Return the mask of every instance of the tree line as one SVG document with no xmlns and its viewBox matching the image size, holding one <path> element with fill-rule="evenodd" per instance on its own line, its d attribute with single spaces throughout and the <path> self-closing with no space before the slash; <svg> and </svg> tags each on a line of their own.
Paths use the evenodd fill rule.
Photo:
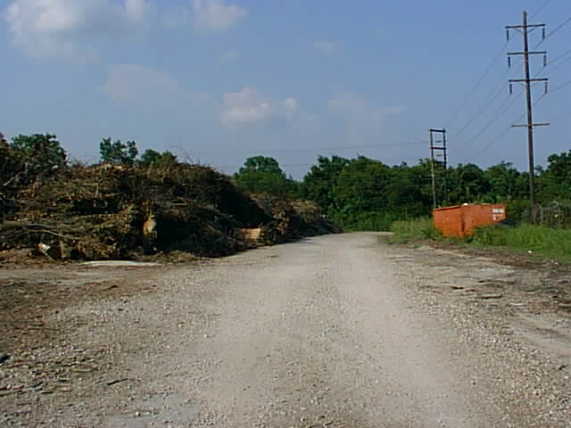
<svg viewBox="0 0 571 428">
<path fill-rule="evenodd" d="M 422 159 L 415 165 L 402 164 L 390 166 L 378 160 L 361 156 L 351 159 L 335 156 L 328 157 L 320 156 L 302 180 L 297 181 L 287 176 L 274 158 L 258 156 L 248 159 L 235 176 L 236 183 L 243 189 L 252 192 L 265 192 L 312 200 L 318 203 L 329 217 L 339 225 L 350 230 L 387 230 L 394 221 L 430 215 L 433 205 L 432 178 L 432 162 L 428 159 Z M 520 171 L 508 162 L 502 162 L 485 169 L 473 163 L 461 164 L 445 169 L 440 163 L 434 163 L 438 206 L 456 205 L 466 203 L 507 203 L 510 216 L 515 220 L 522 220 L 529 210 L 528 193 L 529 173 Z M 571 202 L 571 151 L 550 155 L 546 168 L 537 167 L 536 187 L 538 202 L 545 204 L 556 202 L 567 204 Z"/>
<path fill-rule="evenodd" d="M 339 225 L 350 230 L 386 230 L 393 221 L 430 215 L 433 204 L 431 180 L 432 165 L 429 159 L 421 159 L 416 165 L 400 164 L 393 167 L 378 160 L 361 156 L 351 159 L 338 156 L 319 156 L 316 162 L 301 180 L 295 180 L 286 174 L 275 158 L 263 156 L 249 157 L 232 179 L 239 188 L 249 193 L 265 193 L 284 198 L 301 198 L 317 202 L 328 217 Z M 513 217 L 520 218 L 528 208 L 528 173 L 520 171 L 508 162 L 501 162 L 484 170 L 474 163 L 460 164 L 444 169 L 440 163 L 435 164 L 437 202 L 442 206 L 479 202 L 489 203 L 506 202 Z M 7 142 L 0 133 L 0 198 L 5 197 L 14 188 L 54 174 L 69 165 L 68 155 L 54 134 L 19 135 Z M 549 156 L 547 166 L 537 168 L 537 200 L 544 204 L 556 201 L 563 203 L 571 202 L 571 150 Z M 99 144 L 100 162 L 135 167 L 169 166 L 180 162 L 170 151 L 160 152 L 150 149 L 140 154 L 135 142 L 105 138 Z"/>
</svg>

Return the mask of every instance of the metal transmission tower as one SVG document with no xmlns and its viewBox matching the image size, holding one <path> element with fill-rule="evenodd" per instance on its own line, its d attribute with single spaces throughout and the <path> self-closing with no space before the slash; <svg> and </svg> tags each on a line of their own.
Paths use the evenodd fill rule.
<svg viewBox="0 0 571 428">
<path fill-rule="evenodd" d="M 535 201 L 534 180 L 535 176 L 534 145 L 534 128 L 540 126 L 548 126 L 550 123 L 533 123 L 533 110 L 532 93 L 531 89 L 532 83 L 541 82 L 545 82 L 545 93 L 547 93 L 548 85 L 548 78 L 531 78 L 530 71 L 530 56 L 535 55 L 543 55 L 543 63 L 545 68 L 547 61 L 547 51 L 529 51 L 529 34 L 536 29 L 542 29 L 542 39 L 545 40 L 545 24 L 528 24 L 528 15 L 525 10 L 523 13 L 523 25 L 506 26 L 507 38 L 509 42 L 511 29 L 520 32 L 523 36 L 524 46 L 524 50 L 520 52 L 508 52 L 508 65 L 511 66 L 511 58 L 514 56 L 523 56 L 524 72 L 524 79 L 512 79 L 509 82 L 511 94 L 513 83 L 524 83 L 526 91 L 527 124 L 517 124 L 512 127 L 524 127 L 528 128 L 528 146 L 529 168 L 529 191 L 530 203 L 532 207 L 532 220 L 535 216 Z"/>
<path fill-rule="evenodd" d="M 440 165 L 446 173 L 448 160 L 447 153 L 446 129 L 429 129 L 430 140 L 429 138 L 430 145 L 431 163 L 432 189 L 433 199 L 433 207 L 435 210 L 438 206 L 437 184 L 436 169 L 436 164 Z M 446 189 L 446 177 L 444 174 L 443 179 L 444 189 Z M 437 137 L 440 136 L 440 139 Z"/>
</svg>

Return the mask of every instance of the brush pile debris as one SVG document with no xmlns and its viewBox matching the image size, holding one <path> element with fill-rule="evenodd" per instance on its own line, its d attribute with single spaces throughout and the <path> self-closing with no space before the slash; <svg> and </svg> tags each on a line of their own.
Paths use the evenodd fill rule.
<svg viewBox="0 0 571 428">
<path fill-rule="evenodd" d="M 39 180 L 20 189 L 11 201 L 2 204 L 4 221 L 0 226 L 0 251 L 33 248 L 38 253 L 52 259 L 77 259 L 88 260 L 111 259 L 133 259 L 146 254 L 154 255 L 180 251 L 202 257 L 224 256 L 257 245 L 279 243 L 305 236 L 332 232 L 336 229 L 323 218 L 318 207 L 311 202 L 285 200 L 265 195 L 250 196 L 240 191 L 228 177 L 208 167 L 179 163 L 160 167 L 129 167 L 106 164 L 94 166 L 75 166 L 66 168 L 52 177 Z"/>
</svg>

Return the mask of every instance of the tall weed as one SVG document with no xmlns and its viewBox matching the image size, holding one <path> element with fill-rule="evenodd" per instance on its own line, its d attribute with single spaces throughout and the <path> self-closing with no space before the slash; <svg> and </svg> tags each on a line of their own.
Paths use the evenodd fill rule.
<svg viewBox="0 0 571 428">
<path fill-rule="evenodd" d="M 571 229 L 558 229 L 535 225 L 523 224 L 516 227 L 494 226 L 486 227 L 478 229 L 470 241 L 473 245 L 504 247 L 520 251 L 525 251 L 535 254 L 558 259 L 571 260 Z"/>
<path fill-rule="evenodd" d="M 432 240 L 441 239 L 441 235 L 434 226 L 431 218 L 419 218 L 417 219 L 393 222 L 390 229 L 393 234 L 391 241 L 397 243 L 404 243 L 419 240 Z"/>
</svg>

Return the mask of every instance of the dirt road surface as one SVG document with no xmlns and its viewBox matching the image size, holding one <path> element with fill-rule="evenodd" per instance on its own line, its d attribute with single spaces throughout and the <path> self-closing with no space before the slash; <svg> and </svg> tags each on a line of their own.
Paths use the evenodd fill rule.
<svg viewBox="0 0 571 428">
<path fill-rule="evenodd" d="M 105 279 L 100 286 L 108 295 L 49 304 L 32 321 L 22 319 L 28 336 L 7 325 L 10 335 L 1 343 L 10 359 L 0 365 L 0 426 L 103 427 L 571 427 L 571 337 L 571 317 L 555 305 L 553 295 L 531 292 L 550 278 L 549 270 L 518 269 L 478 257 L 427 248 L 402 248 L 386 244 L 377 233 L 361 233 L 324 236 L 286 245 L 259 249 L 205 264 L 101 270 L 94 267 L 67 267 L 60 272 L 60 287 L 69 287 L 69 297 L 98 284 L 93 278 Z M 0 280 L 23 284 L 31 272 L 0 268 Z M 570 285 L 561 276 L 557 278 L 559 292 Z M 29 333 L 34 325 L 43 333 L 39 336 Z"/>
</svg>

